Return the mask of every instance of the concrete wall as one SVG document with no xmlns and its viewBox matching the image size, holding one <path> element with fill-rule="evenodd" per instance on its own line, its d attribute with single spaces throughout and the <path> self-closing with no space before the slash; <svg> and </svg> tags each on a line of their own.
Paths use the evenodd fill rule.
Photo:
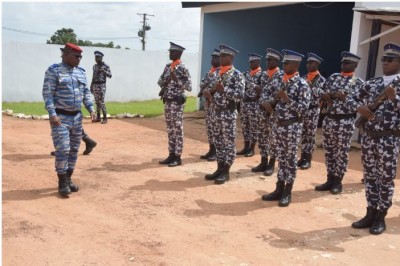
<svg viewBox="0 0 400 266">
<path fill-rule="evenodd" d="M 137 100 L 158 99 L 158 93 L 160 89 L 157 84 L 158 79 L 162 72 L 165 64 L 169 62 L 168 51 L 169 46 L 165 48 L 165 52 L 138 51 L 118 49 L 89 47 L 82 47 L 84 51 L 80 66 L 86 70 L 88 81 L 92 79 L 94 59 L 94 50 L 101 50 L 105 55 L 103 61 L 110 65 L 113 76 L 107 83 L 106 101 L 119 101 L 123 102 Z M 10 42 L 2 44 L 2 53 L 3 57 L 2 66 L 2 100 L 9 102 L 34 102 L 43 101 L 42 94 L 42 90 L 44 75 L 47 68 L 52 64 L 61 62 L 61 57 L 60 45 L 32 44 Z M 184 53 L 182 56 L 182 60 L 189 69 L 192 78 L 193 92 L 186 95 L 197 95 L 198 89 L 198 53 Z"/>
</svg>

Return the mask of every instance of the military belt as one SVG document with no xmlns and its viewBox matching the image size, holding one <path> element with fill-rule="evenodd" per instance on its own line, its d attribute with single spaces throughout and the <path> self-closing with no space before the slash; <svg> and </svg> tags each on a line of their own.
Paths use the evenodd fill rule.
<svg viewBox="0 0 400 266">
<path fill-rule="evenodd" d="M 57 114 L 69 115 L 70 116 L 75 116 L 80 113 L 81 113 L 80 109 L 79 111 L 69 111 L 62 109 L 56 108 L 55 110 Z"/>
<path fill-rule="evenodd" d="M 351 118 L 356 118 L 356 114 L 355 113 L 349 114 L 332 114 L 329 113 L 325 115 L 330 118 L 335 120 L 339 120 Z"/>
<path fill-rule="evenodd" d="M 395 136 L 399 137 L 400 135 L 400 129 L 395 129 L 397 130 L 392 130 L 378 131 L 374 131 L 364 130 L 365 134 L 370 137 L 372 138 L 376 138 L 390 136 Z"/>
<path fill-rule="evenodd" d="M 180 95 L 182 96 L 177 96 L 171 99 L 169 98 L 163 98 L 163 102 L 165 103 L 166 102 L 176 102 L 178 104 L 184 104 L 186 101 L 186 96 L 184 95 Z"/>
<path fill-rule="evenodd" d="M 295 118 L 287 120 L 281 120 L 277 122 L 277 125 L 280 126 L 286 126 L 296 123 L 300 122 L 303 120 L 299 117 Z"/>
</svg>

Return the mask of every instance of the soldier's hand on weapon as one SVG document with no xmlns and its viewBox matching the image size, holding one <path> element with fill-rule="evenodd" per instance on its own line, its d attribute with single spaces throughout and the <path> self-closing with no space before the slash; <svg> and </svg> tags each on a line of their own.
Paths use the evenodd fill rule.
<svg viewBox="0 0 400 266">
<path fill-rule="evenodd" d="M 289 98 L 287 94 L 284 90 L 283 91 L 282 89 L 277 92 L 277 97 L 282 100 L 286 102 L 290 101 L 289 100 Z"/>
<path fill-rule="evenodd" d="M 347 94 L 342 92 L 343 91 L 340 91 L 336 93 L 337 98 L 343 102 L 347 99 L 346 98 Z"/>
<path fill-rule="evenodd" d="M 263 101 L 265 102 L 261 102 L 263 103 L 261 104 L 265 110 L 268 114 L 272 114 L 274 110 L 273 109 L 271 103 L 270 103 L 266 101 Z"/>
<path fill-rule="evenodd" d="M 394 86 L 390 85 L 385 89 L 385 93 L 384 91 L 386 97 L 391 101 L 393 101 L 396 97 L 396 90 Z"/>
<path fill-rule="evenodd" d="M 210 90 L 206 89 L 205 89 L 202 94 L 206 99 L 209 99 L 211 96 L 212 98 Z"/>
<path fill-rule="evenodd" d="M 322 94 L 322 95 L 321 99 L 327 103 L 328 105 L 332 105 L 332 100 L 330 96 L 330 93 L 326 93 Z"/>
<path fill-rule="evenodd" d="M 370 120 L 373 120 L 374 118 L 374 114 L 371 110 L 368 105 L 362 105 L 357 108 L 357 112 L 361 114 L 360 115 Z"/>
<path fill-rule="evenodd" d="M 256 87 L 255 85 L 255 90 L 258 96 L 259 95 L 260 95 L 262 91 L 262 87 L 258 85 Z"/>
<path fill-rule="evenodd" d="M 61 122 L 58 116 L 50 116 L 49 119 L 51 125 L 56 126 L 61 126 Z"/>
<path fill-rule="evenodd" d="M 200 91 L 197 96 L 199 98 L 201 98 L 203 95 L 203 91 Z"/>
<path fill-rule="evenodd" d="M 224 90 L 224 87 L 222 83 L 218 82 L 215 86 L 216 87 L 214 87 L 216 91 L 221 92 L 225 91 Z"/>
<path fill-rule="evenodd" d="M 177 78 L 175 73 L 173 72 L 171 72 L 170 75 L 170 79 L 171 79 L 176 82 L 178 81 L 178 78 Z"/>
</svg>

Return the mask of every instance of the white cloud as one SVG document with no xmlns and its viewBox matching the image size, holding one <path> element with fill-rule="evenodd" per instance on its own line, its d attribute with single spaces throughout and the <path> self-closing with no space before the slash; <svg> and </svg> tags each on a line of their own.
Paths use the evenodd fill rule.
<svg viewBox="0 0 400 266">
<path fill-rule="evenodd" d="M 98 37 L 137 37 L 137 33 L 141 25 L 141 17 L 136 13 L 145 13 L 155 15 L 149 18 L 148 22 L 152 29 L 146 33 L 148 37 L 146 50 L 167 50 L 169 45 L 168 40 L 175 41 L 183 46 L 186 46 L 188 51 L 197 52 L 199 43 L 200 19 L 200 8 L 181 8 L 181 2 L 162 2 L 158 3 L 150 2 L 125 2 L 121 3 L 109 2 L 96 3 L 92 2 L 58 3 L 42 3 L 24 2 L 20 3 L 2 2 L 2 25 L 6 27 L 33 32 L 49 34 L 48 37 L 19 33 L 3 29 L 3 41 L 17 41 L 37 43 L 45 43 L 56 30 L 63 28 L 72 28 L 80 39 Z M 139 50 L 141 49 L 141 43 L 138 39 L 114 40 L 114 44 Z M 112 40 L 91 40 L 95 42 L 108 42 Z"/>
</svg>

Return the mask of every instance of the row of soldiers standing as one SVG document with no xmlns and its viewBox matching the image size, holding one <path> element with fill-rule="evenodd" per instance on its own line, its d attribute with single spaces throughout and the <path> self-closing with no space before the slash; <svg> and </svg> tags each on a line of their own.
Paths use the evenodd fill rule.
<svg viewBox="0 0 400 266">
<path fill-rule="evenodd" d="M 261 197 L 265 201 L 279 201 L 279 206 L 288 206 L 291 201 L 291 193 L 296 176 L 297 166 L 307 170 L 311 165 L 311 158 L 314 148 L 316 131 L 320 110 L 320 101 L 324 102 L 323 143 L 327 173 L 327 181 L 314 189 L 318 191 L 329 191 L 333 194 L 342 193 L 342 181 L 348 165 L 348 154 L 358 112 L 365 120 L 362 126 L 361 140 L 367 203 L 367 213 L 364 218 L 352 224 L 353 228 L 370 228 L 371 234 L 381 234 L 386 228 L 384 219 L 392 203 L 394 184 L 400 140 L 400 93 L 399 89 L 400 55 L 400 46 L 390 43 L 384 46 L 384 55 L 382 59 L 383 77 L 372 79 L 364 83 L 360 78 L 354 76 L 354 72 L 361 58 L 349 52 L 342 52 L 341 73 L 335 73 L 325 80 L 317 70 L 323 59 L 316 54 L 308 53 L 307 60 L 308 75 L 301 77 L 297 71 L 304 56 L 296 51 L 267 49 L 267 71 L 262 71 L 260 67 L 261 55 L 249 54 L 250 70 L 243 74 L 233 66 L 233 60 L 238 51 L 226 45 L 222 45 L 212 53 L 211 68 L 201 82 L 201 94 L 205 99 L 205 117 L 210 146 L 210 151 L 201 158 L 212 160 L 216 157 L 217 169 L 214 173 L 205 175 L 206 180 L 213 180 L 217 184 L 222 184 L 229 180 L 229 172 L 236 156 L 235 140 L 236 136 L 237 104 L 241 104 L 241 119 L 245 141 L 245 149 L 238 153 L 252 157 L 257 141 L 261 155 L 261 163 L 252 169 L 253 173 L 264 171 L 266 175 L 273 175 L 275 160 L 279 161 L 276 187 L 274 191 Z M 159 85 L 163 88 L 160 94 L 166 104 L 165 108 L 169 141 L 170 156 L 159 163 L 175 166 L 182 164 L 180 157 L 183 143 L 183 104 L 180 99 L 185 90 L 191 90 L 190 76 L 188 71 L 180 61 L 180 56 L 185 48 L 171 43 L 170 57 L 174 62 L 167 65 L 159 81 Z M 179 51 L 179 58 L 172 59 L 171 51 Z M 301 142 L 301 158 L 297 161 L 297 152 Z M 170 108 L 169 103 L 176 104 L 179 108 Z M 281 60 L 283 64 L 283 71 L 278 67 Z M 180 66 L 181 72 L 172 70 Z M 171 68 L 177 59 L 178 64 Z M 376 105 L 378 97 L 381 101 Z"/>
</svg>

